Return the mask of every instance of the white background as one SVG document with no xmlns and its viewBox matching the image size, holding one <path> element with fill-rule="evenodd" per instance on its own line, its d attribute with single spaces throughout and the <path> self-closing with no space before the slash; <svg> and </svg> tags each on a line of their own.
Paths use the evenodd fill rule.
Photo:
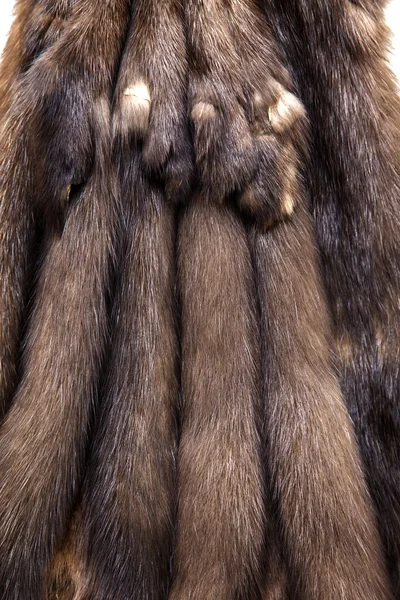
<svg viewBox="0 0 400 600">
<path fill-rule="evenodd" d="M 394 33 L 393 40 L 393 51 L 391 59 L 393 67 L 400 81 L 400 0 L 391 0 L 387 9 L 387 20 Z M 0 0 L 0 52 L 2 51 L 10 25 L 12 21 L 12 15 L 14 0 Z"/>
</svg>

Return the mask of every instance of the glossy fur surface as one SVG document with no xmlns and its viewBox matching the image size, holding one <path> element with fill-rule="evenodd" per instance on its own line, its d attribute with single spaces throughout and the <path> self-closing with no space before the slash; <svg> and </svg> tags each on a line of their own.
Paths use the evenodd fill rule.
<svg viewBox="0 0 400 600">
<path fill-rule="evenodd" d="M 398 261 L 399 101 L 384 61 L 386 39 L 380 0 L 164 0 L 20 0 L 0 75 L 0 600 L 392 600 L 399 597 L 398 365 L 400 326 Z"/>
</svg>

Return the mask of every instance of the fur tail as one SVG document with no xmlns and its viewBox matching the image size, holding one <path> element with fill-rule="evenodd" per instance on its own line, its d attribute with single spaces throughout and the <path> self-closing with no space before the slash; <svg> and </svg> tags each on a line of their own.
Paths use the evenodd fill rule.
<svg viewBox="0 0 400 600">
<path fill-rule="evenodd" d="M 400 380 L 398 374 L 400 359 L 400 310 L 400 250 L 400 102 L 394 79 L 387 65 L 388 32 L 384 23 L 384 0 L 349 1 L 345 0 L 320 1 L 280 0 L 266 3 L 266 18 L 270 17 L 283 44 L 311 123 L 311 157 L 308 168 L 308 183 L 312 199 L 319 247 L 322 255 L 323 273 L 334 326 L 334 339 L 343 392 L 356 429 L 371 493 L 374 499 L 396 597 L 400 598 L 400 473 L 398 468 L 400 451 Z"/>
<path fill-rule="evenodd" d="M 259 403 L 260 398 L 259 345 L 254 303 L 253 274 L 244 226 L 229 208 L 194 198 L 182 215 L 179 228 L 178 255 L 178 280 L 181 299 L 182 322 L 182 429 L 179 452 L 179 500 L 176 549 L 174 559 L 174 580 L 169 600 L 232 598 L 257 598 L 260 582 L 264 532 L 263 484 L 260 435 L 261 417 Z"/>
<path fill-rule="evenodd" d="M 107 334 L 107 312 L 106 299 L 110 284 L 110 275 L 114 250 L 117 195 L 113 173 L 104 167 L 109 163 L 107 135 L 110 128 L 108 101 L 97 104 L 99 141 L 98 148 L 98 163 L 84 190 L 74 198 L 61 239 L 49 234 L 46 253 L 37 285 L 35 304 L 31 317 L 22 364 L 23 375 L 12 405 L 0 430 L 0 596 L 4 600 L 27 598 L 38 600 L 42 597 L 45 569 L 58 540 L 63 534 L 81 478 L 90 421 Z"/>
<path fill-rule="evenodd" d="M 83 552 L 87 581 L 79 598 L 87 600 L 109 600 L 125 598 L 161 600 L 166 597 L 169 585 L 176 495 L 176 458 L 178 439 L 178 388 L 179 362 L 174 289 L 175 273 L 175 209 L 165 199 L 162 189 L 146 181 L 139 159 L 132 159 L 128 153 L 120 172 L 126 213 L 128 244 L 115 305 L 114 333 L 100 417 L 100 427 L 95 437 L 83 493 Z"/>
<path fill-rule="evenodd" d="M 308 599 L 357 600 L 388 600 L 391 596 L 371 503 L 364 480 L 351 422 L 346 410 L 332 366 L 329 351 L 329 324 L 324 303 L 325 297 L 320 285 L 309 215 L 300 206 L 293 215 L 292 221 L 278 226 L 265 235 L 254 231 L 252 239 L 261 311 L 261 333 L 266 345 L 263 360 L 267 406 L 267 440 L 269 469 L 280 514 L 280 527 L 283 534 L 293 593 Z"/>
</svg>

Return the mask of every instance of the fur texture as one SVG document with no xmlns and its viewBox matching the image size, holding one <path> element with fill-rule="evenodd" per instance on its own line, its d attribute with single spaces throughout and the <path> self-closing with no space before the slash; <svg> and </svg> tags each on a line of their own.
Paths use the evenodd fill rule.
<svg viewBox="0 0 400 600">
<path fill-rule="evenodd" d="M 303 106 L 285 86 L 288 81 L 288 75 L 280 62 L 265 23 L 256 2 L 213 2 L 198 0 L 191 0 L 185 5 L 191 66 L 189 85 L 189 106 L 192 119 L 198 176 L 203 196 L 214 197 L 217 188 L 219 201 L 235 193 L 239 207 L 265 229 L 293 212 L 291 188 L 295 165 L 290 166 L 291 157 L 283 136 L 275 136 L 290 127 L 292 119 L 296 120 L 303 115 Z"/>
<path fill-rule="evenodd" d="M 57 40 L 70 13 L 71 3 L 64 0 L 56 2 L 25 1 L 17 3 L 15 18 L 3 56 L 0 73 L 0 273 L 0 422 L 9 403 L 18 379 L 18 359 L 23 320 L 26 315 L 26 306 L 36 249 L 37 239 L 33 208 L 29 201 L 34 185 L 32 172 L 35 168 L 32 156 L 26 153 L 27 138 L 24 124 L 18 104 L 20 98 L 13 102 L 13 95 L 18 84 L 18 80 L 38 55 Z"/>
<path fill-rule="evenodd" d="M 114 119 L 115 128 L 119 135 L 128 139 L 133 136 L 143 148 L 143 167 L 148 175 L 164 183 L 167 196 L 170 201 L 176 202 L 184 199 L 190 188 L 193 166 L 191 145 L 186 115 L 187 91 L 187 59 L 182 5 L 181 0 L 167 0 L 161 3 L 154 0 L 138 0 L 133 3 L 133 16 L 124 56 L 124 62 L 119 81 L 119 92 Z"/>
<path fill-rule="evenodd" d="M 178 380 L 179 370 L 174 287 L 175 259 L 175 209 L 164 197 L 163 189 L 147 181 L 141 169 L 140 156 L 127 160 L 129 146 L 133 156 L 138 153 L 133 143 L 124 149 L 119 170 L 125 207 L 128 239 L 116 301 L 112 347 L 100 414 L 100 428 L 95 436 L 83 493 L 83 534 L 82 551 L 86 582 L 76 598 L 88 600 L 110 600 L 114 598 L 165 599 L 169 584 L 176 494 L 176 458 L 178 439 Z"/>
<path fill-rule="evenodd" d="M 182 429 L 179 452 L 179 500 L 173 586 L 169 596 L 170 600 L 227 598 L 248 599 L 257 598 L 260 581 L 264 529 L 263 488 L 260 430 L 261 424 L 259 347 L 251 262 L 244 226 L 231 209 L 195 197 L 184 212 L 180 221 L 178 244 L 178 276 L 182 316 Z"/>
<path fill-rule="evenodd" d="M 98 164 L 85 189 L 74 200 L 61 239 L 50 238 L 37 285 L 35 305 L 31 316 L 22 365 L 23 375 L 11 407 L 0 430 L 0 471 L 2 475 L 0 487 L 0 599 L 29 598 L 35 600 L 42 597 L 44 570 L 57 541 L 63 534 L 81 478 L 89 426 L 107 331 L 106 293 L 109 288 L 111 263 L 115 233 L 116 192 L 112 172 L 103 169 L 110 154 L 98 144 Z M 106 102 L 98 110 L 99 137 L 106 139 L 109 122 Z"/>
<path fill-rule="evenodd" d="M 320 249 L 323 261 L 324 279 L 334 324 L 335 345 L 342 387 L 360 444 L 370 490 L 374 500 L 396 597 L 400 599 L 400 482 L 398 465 L 400 452 L 399 387 L 399 351 L 400 319 L 399 304 L 400 282 L 400 214 L 399 210 L 400 186 L 400 110 L 394 82 L 386 61 L 388 35 L 383 20 L 383 1 L 368 0 L 364 2 L 293 1 L 265 2 L 266 16 L 270 18 L 291 66 L 302 99 L 309 113 L 311 125 L 311 157 L 308 170 L 308 183 L 311 193 Z"/>
<path fill-rule="evenodd" d="M 13 82 L 13 98 L 4 121 L 1 142 L 6 147 L 1 208 L 12 227 L 1 246 L 6 258 L 2 288 L 5 297 L 2 335 L 6 352 L 17 344 L 22 301 L 19 295 L 24 280 L 34 213 L 47 215 L 41 272 L 36 285 L 35 298 L 21 369 L 22 379 L 0 432 L 1 457 L 0 598 L 42 597 L 44 576 L 47 562 L 64 532 L 81 477 L 95 388 L 104 347 L 107 318 L 106 302 L 109 289 L 112 251 L 116 236 L 116 189 L 113 173 L 107 166 L 110 160 L 110 121 L 108 104 L 129 18 L 129 2 L 96 3 L 83 0 L 75 3 L 74 12 L 62 36 L 36 59 L 27 71 Z M 67 194 L 70 207 L 62 236 L 51 226 L 64 212 Z M 69 186 L 83 180 L 73 175 L 84 163 L 88 183 L 80 190 Z M 100 51 L 101 39 L 107 39 L 108 44 Z M 97 158 L 88 155 L 95 149 Z"/>
<path fill-rule="evenodd" d="M 384 68 L 379 76 L 385 91 L 372 91 L 367 82 L 378 81 L 381 3 L 355 4 L 326 0 L 265 1 L 265 16 L 256 0 L 207 0 L 169 1 L 78 0 L 72 5 L 21 2 L 14 37 L 21 45 L 0 80 L 0 101 L 3 108 L 0 214 L 13 227 L 0 230 L 1 308 L 5 308 L 0 333 L 2 403 L 4 410 L 18 378 L 16 370 L 21 323 L 27 325 L 20 382 L 0 431 L 0 600 L 55 598 L 66 600 L 156 599 L 297 600 L 391 600 L 386 571 L 355 439 L 331 357 L 331 325 L 302 174 L 307 166 L 327 289 L 330 295 L 338 360 L 351 414 L 357 426 L 375 500 L 382 511 L 381 524 L 395 586 L 397 539 L 389 530 L 397 518 L 395 445 L 383 448 L 385 422 L 396 431 L 397 273 L 396 187 L 398 163 L 395 120 L 398 109 Z M 28 286 L 38 227 L 44 231 L 31 317 L 24 320 L 24 291 Z M 310 115 L 311 161 L 307 154 L 305 109 Z M 381 115 L 384 146 L 378 139 L 377 115 Z M 196 190 L 189 199 L 194 158 Z M 351 137 L 353 125 L 360 136 L 356 144 Z M 383 458 L 385 480 L 376 467 Z M 321 117 L 336 119 L 326 128 Z M 304 35 L 314 54 L 302 45 Z M 334 30 L 335 42 L 325 42 Z"/>
</svg>

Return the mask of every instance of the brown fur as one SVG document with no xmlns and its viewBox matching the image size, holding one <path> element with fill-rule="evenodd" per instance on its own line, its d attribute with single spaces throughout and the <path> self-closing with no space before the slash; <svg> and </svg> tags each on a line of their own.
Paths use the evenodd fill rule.
<svg viewBox="0 0 400 600">
<path fill-rule="evenodd" d="M 82 551 L 86 582 L 77 598 L 88 600 L 111 600 L 115 598 L 149 599 L 160 600 L 166 597 L 169 583 L 176 495 L 176 456 L 178 440 L 178 342 L 175 320 L 174 278 L 175 224 L 174 209 L 165 199 L 163 191 L 145 180 L 139 160 L 125 159 L 120 170 L 126 215 L 128 242 L 117 295 L 112 346 L 103 394 L 99 429 L 94 438 L 93 447 L 83 491 L 83 526 Z"/>
<path fill-rule="evenodd" d="M 37 286 L 35 305 L 31 317 L 22 366 L 23 376 L 11 407 L 0 430 L 0 470 L 2 474 L 0 489 L 0 597 L 7 600 L 28 597 L 34 600 L 42 598 L 44 570 L 57 540 L 62 536 L 81 477 L 90 420 L 95 398 L 95 387 L 103 354 L 107 330 L 106 292 L 109 288 L 111 261 L 113 251 L 116 201 L 112 172 L 103 168 L 108 155 L 98 147 L 98 163 L 86 187 L 74 200 L 61 239 L 49 238 Z M 108 124 L 106 100 L 98 108 L 99 136 L 106 139 Z"/>
<path fill-rule="evenodd" d="M 175 466 L 177 442 L 178 362 L 178 343 L 175 320 L 174 280 L 175 210 L 167 204 L 165 196 L 174 203 L 183 198 L 190 182 L 191 159 L 185 115 L 186 83 L 186 57 L 179 3 L 174 0 L 166 3 L 138 3 L 135 7 L 116 89 L 114 105 L 114 153 L 118 167 L 125 207 L 127 245 L 116 301 L 113 343 L 99 417 L 99 428 L 94 437 L 91 458 L 83 489 L 82 518 L 77 531 L 79 564 L 77 572 L 69 576 L 80 583 L 75 584 L 77 598 L 113 598 L 117 596 L 164 598 L 169 585 L 176 486 Z M 163 66 L 163 55 L 173 47 L 173 68 Z M 143 144 L 143 161 L 131 159 Z M 150 183 L 143 170 L 150 176 L 156 174 L 157 182 Z"/>
<path fill-rule="evenodd" d="M 179 500 L 173 586 L 169 596 L 170 600 L 230 598 L 245 599 L 257 598 L 260 584 L 264 526 L 263 491 L 260 433 L 261 426 L 259 352 L 251 262 L 243 225 L 229 208 L 205 202 L 199 197 L 193 199 L 181 217 L 178 241 L 178 281 L 181 300 L 182 320 L 182 429 L 179 451 Z"/>
<path fill-rule="evenodd" d="M 120 135 L 128 138 L 133 135 L 138 143 L 143 144 L 143 166 L 149 176 L 164 182 L 167 198 L 175 202 L 185 198 L 190 188 L 193 166 L 190 138 L 187 123 L 187 63 L 184 27 L 181 0 L 168 0 L 161 2 L 154 0 L 139 0 L 134 2 L 131 26 L 124 55 L 124 62 L 120 76 L 118 94 L 116 98 L 117 108 L 114 121 L 116 130 Z"/>
<path fill-rule="evenodd" d="M 266 434 L 268 453 L 268 464 L 279 515 L 279 528 L 283 535 L 285 556 L 288 560 L 291 592 L 296 598 L 319 599 L 386 599 L 391 598 L 373 512 L 365 484 L 352 428 L 332 366 L 329 351 L 329 324 L 324 304 L 325 300 L 319 281 L 309 216 L 303 208 L 297 208 L 291 221 L 274 228 L 266 235 L 253 231 L 252 243 L 256 268 L 261 311 L 261 335 L 265 345 L 263 369 L 267 404 Z"/>
<path fill-rule="evenodd" d="M 62 0 L 58 2 L 21 0 L 16 6 L 16 14 L 2 58 L 0 75 L 0 275 L 0 422 L 5 413 L 18 380 L 18 359 L 23 320 L 26 315 L 26 303 L 35 255 L 35 248 L 37 241 L 33 210 L 29 200 L 29 192 L 34 185 L 30 173 L 34 168 L 31 156 L 27 156 L 26 149 L 27 140 L 23 130 L 23 122 L 17 105 L 12 99 L 19 78 L 28 68 L 37 55 L 56 41 L 62 32 L 65 19 L 69 16 L 71 1 Z"/>
<path fill-rule="evenodd" d="M 252 132 L 261 139 L 262 152 L 271 153 L 270 146 L 275 147 L 275 164 L 280 164 L 277 189 L 290 197 L 292 210 L 298 205 L 303 207 L 293 213 L 293 224 L 278 226 L 265 236 L 256 232 L 249 238 L 256 266 L 265 357 L 264 368 L 268 447 L 270 451 L 268 471 L 272 478 L 274 495 L 280 511 L 280 529 L 284 538 L 284 551 L 290 566 L 291 593 L 310 598 L 389 598 L 389 592 L 373 515 L 364 482 L 352 431 L 329 359 L 329 325 L 324 306 L 324 299 L 318 280 L 312 233 L 301 194 L 299 151 L 305 152 L 303 127 L 304 111 L 299 101 L 282 87 L 282 82 L 291 88 L 285 70 L 277 65 L 277 51 L 271 34 L 254 11 L 256 5 L 241 3 L 235 6 L 231 23 L 233 35 L 239 41 L 235 48 L 242 54 L 250 85 L 254 76 Z M 210 164 L 204 179 L 203 165 L 199 160 L 207 149 L 209 159 L 215 156 L 214 136 L 219 127 L 215 119 L 221 106 L 210 100 L 197 103 L 194 120 L 207 118 L 207 129 L 195 122 L 196 161 L 203 186 L 209 187 Z M 271 177 L 271 164 L 261 162 L 259 190 L 261 199 L 268 194 L 268 186 L 263 177 Z M 230 133 L 222 141 L 218 131 L 218 150 L 225 158 L 232 148 L 226 143 Z M 221 183 L 214 181 L 216 198 L 222 198 L 227 191 L 225 178 Z M 269 581 L 263 594 L 285 594 L 284 574 L 278 591 L 269 589 Z M 222 46 L 218 55 L 218 64 L 234 62 L 232 55 L 224 56 Z M 261 123 L 268 116 L 270 128 L 267 136 Z M 251 207 L 258 206 L 253 194 L 246 198 Z M 296 488 L 297 476 L 301 482 L 295 501 L 291 494 Z M 281 77 L 281 82 L 265 77 L 272 72 Z M 354 557 L 350 570 L 348 550 L 351 546 Z M 297 252 L 307 266 L 299 269 Z M 283 90 L 277 102 L 273 100 L 277 88 Z M 264 100 L 256 86 L 261 78 Z M 314 317 L 311 306 L 319 312 L 321 321 Z M 268 55 L 275 56 L 267 72 Z M 317 534 L 320 523 L 326 539 Z M 206 15 L 210 6 L 200 3 Z M 197 39 L 199 56 L 204 48 Z M 289 282 L 285 285 L 281 277 L 286 273 Z M 276 351 L 280 355 L 274 364 L 272 358 Z M 192 313 L 190 322 L 196 322 L 197 315 Z M 223 10 L 213 20 L 222 19 Z M 364 570 L 368 570 L 369 578 L 363 577 Z M 309 438 L 301 429 L 310 430 Z M 235 94 L 240 95 L 241 90 L 234 87 Z M 285 172 L 290 182 L 283 182 Z M 353 569 L 359 574 L 354 581 Z M 202 544 L 209 549 L 211 541 Z M 286 313 L 281 311 L 281 305 L 286 306 Z M 229 73 L 236 73 L 234 64 Z M 217 130 L 209 133 L 214 124 Z M 206 42 L 211 39 L 207 31 Z"/>
<path fill-rule="evenodd" d="M 27 270 L 27 244 L 16 244 L 16 235 L 29 235 L 32 226 L 25 215 L 45 216 L 45 247 L 23 359 L 23 377 L 0 434 L 0 599 L 40 598 L 46 585 L 48 597 L 79 600 L 220 598 L 236 600 L 390 599 L 379 542 L 349 417 L 345 409 L 329 354 L 330 326 L 301 178 L 306 150 L 303 130 L 305 111 L 295 95 L 270 30 L 262 22 L 257 3 L 189 0 L 185 9 L 190 70 L 188 78 L 180 3 L 136 2 L 114 101 L 114 163 L 111 158 L 109 103 L 128 21 L 128 3 L 101 4 L 83 0 L 62 34 L 15 82 L 15 100 L 10 104 L 2 142 L 12 169 L 5 169 L 7 194 L 15 190 L 21 202 L 0 204 L 9 221 L 21 209 L 25 225 L 1 241 L 14 279 Z M 344 40 L 352 51 L 369 48 L 375 23 L 355 5 L 345 5 Z M 175 263 L 175 201 L 186 195 L 191 177 L 191 156 L 185 118 L 187 86 L 199 188 L 180 214 Z M 113 315 L 112 351 L 105 356 L 114 246 L 123 249 Z M 387 322 L 380 318 L 376 327 L 378 368 L 386 369 L 385 357 L 397 355 L 387 336 Z M 177 263 L 181 316 L 181 406 L 178 401 L 178 346 L 174 289 Z M 345 330 L 337 340 L 351 366 L 356 341 Z M 117 166 L 125 206 L 118 210 L 115 170 Z M 250 215 L 249 236 L 236 208 Z M 90 441 L 91 453 L 82 491 L 86 451 Z M 15 178 L 21 164 L 27 169 L 25 181 Z M 359 24 L 369 43 L 353 34 Z M 27 195 L 38 184 L 33 203 Z M 64 228 L 66 200 L 71 200 Z M 102 380 L 100 403 L 95 392 Z M 19 138 L 11 131 L 12 115 Z M 28 148 L 35 159 L 25 162 Z M 161 57 L 170 56 L 167 70 Z"/>
<path fill-rule="evenodd" d="M 398 468 L 400 451 L 399 385 L 400 293 L 400 218 L 399 209 L 400 185 L 400 100 L 387 63 L 388 32 L 384 23 L 384 0 L 307 0 L 265 1 L 265 15 L 277 32 L 298 87 L 299 94 L 307 109 L 311 124 L 311 152 L 307 176 L 316 223 L 318 244 L 322 257 L 323 275 L 332 316 L 342 389 L 357 433 L 370 490 L 374 501 L 396 598 L 400 598 L 400 473 Z"/>
<path fill-rule="evenodd" d="M 193 126 L 197 168 L 203 195 L 207 197 L 215 189 L 220 190 L 220 200 L 236 192 L 239 207 L 259 223 L 262 228 L 267 228 L 293 211 L 294 207 L 291 202 L 291 173 L 296 165 L 288 166 L 291 160 L 291 147 L 287 148 L 284 136 L 276 137 L 274 133 L 283 134 L 291 125 L 288 115 L 296 120 L 305 114 L 302 105 L 284 86 L 289 83 L 288 74 L 279 61 L 272 37 L 266 28 L 256 2 L 215 2 L 191 0 L 187 3 L 186 10 L 191 67 L 189 86 L 189 101 Z"/>
<path fill-rule="evenodd" d="M 110 145 L 108 139 L 110 124 L 107 107 L 111 85 L 126 31 L 129 6 L 127 2 L 114 2 L 107 5 L 82 0 L 75 3 L 73 16 L 60 39 L 38 57 L 26 72 L 14 82 L 13 99 L 4 121 L 1 143 L 6 144 L 7 172 L 2 182 L 4 199 L 1 206 L 14 226 L 10 233 L 10 244 L 16 244 L 17 252 L 12 253 L 5 237 L 1 247 L 6 256 L 12 287 L 8 292 L 12 300 L 17 295 L 22 261 L 27 260 L 28 246 L 19 230 L 32 236 L 32 210 L 50 215 L 54 206 L 56 215 L 60 215 L 58 199 L 63 188 L 53 168 L 57 164 L 66 183 L 74 183 L 74 164 L 82 165 L 82 142 L 87 150 L 96 147 L 96 159 L 90 168 L 93 172 L 84 191 L 72 190 L 66 228 L 61 238 L 51 228 L 47 227 L 42 272 L 37 283 L 36 298 L 22 364 L 22 381 L 0 432 L 1 459 L 0 524 L 1 556 L 0 597 L 9 599 L 29 594 L 30 598 L 41 598 L 46 563 L 64 530 L 81 475 L 95 386 L 107 325 L 106 296 L 109 284 L 110 254 L 115 235 L 113 174 L 107 167 Z M 20 315 L 13 304 L 4 306 L 9 312 L 3 332 L 13 343 L 17 333 L 9 328 Z M 85 61 L 97 66 L 94 79 L 85 69 Z M 108 44 L 101 54 L 99 42 L 102 38 L 106 26 Z M 48 187 L 46 174 L 47 160 L 55 177 Z M 101 208 L 100 199 L 107 189 L 107 206 Z M 40 426 L 32 426 L 41 414 Z M 65 339 L 70 332 L 71 342 Z M 87 163 L 92 162 L 87 153 Z"/>
<path fill-rule="evenodd" d="M 3 52 L 0 76 L 0 116 L 3 116 L 10 105 L 17 78 L 27 71 L 37 57 L 44 51 L 55 43 L 62 33 L 66 22 L 71 15 L 73 0 L 17 0 L 14 10 L 15 15 L 11 30 Z"/>
</svg>

